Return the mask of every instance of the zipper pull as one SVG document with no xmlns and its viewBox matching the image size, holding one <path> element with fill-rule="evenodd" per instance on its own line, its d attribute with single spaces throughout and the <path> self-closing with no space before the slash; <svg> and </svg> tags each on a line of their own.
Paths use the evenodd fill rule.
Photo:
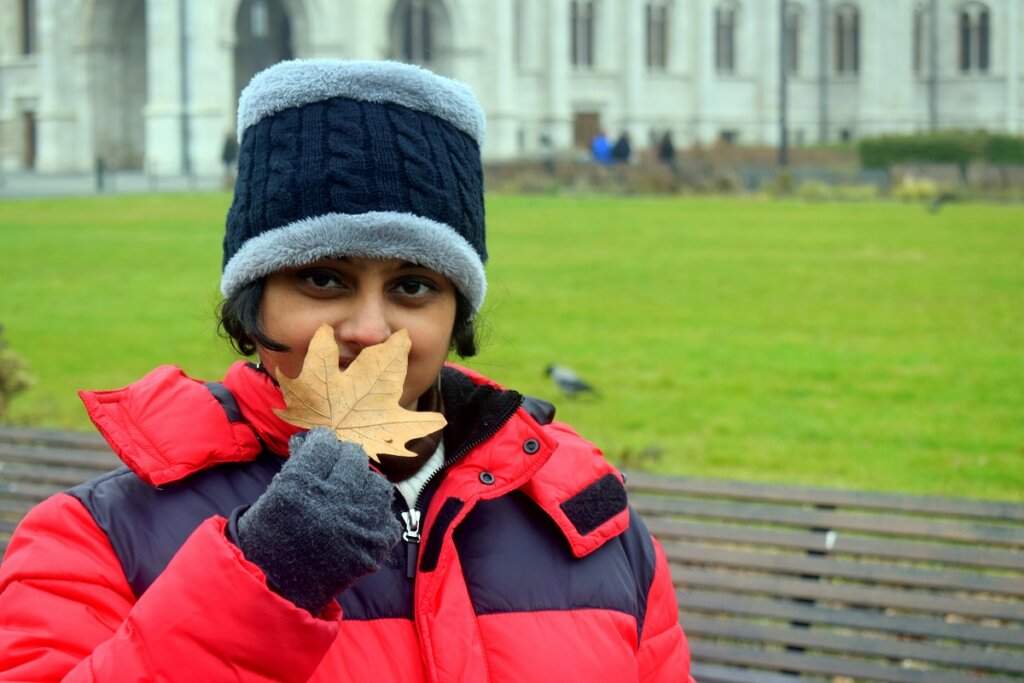
<svg viewBox="0 0 1024 683">
<path fill-rule="evenodd" d="M 405 524 L 405 531 L 402 536 L 406 543 L 406 572 L 407 578 L 411 579 L 415 577 L 419 543 L 420 543 L 420 520 L 421 514 L 419 510 L 413 508 L 406 512 L 400 513 Z"/>
</svg>

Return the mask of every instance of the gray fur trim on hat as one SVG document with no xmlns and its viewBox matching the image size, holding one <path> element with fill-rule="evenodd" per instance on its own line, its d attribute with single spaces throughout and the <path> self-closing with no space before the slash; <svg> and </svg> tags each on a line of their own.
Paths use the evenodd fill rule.
<svg viewBox="0 0 1024 683">
<path fill-rule="evenodd" d="M 472 91 L 464 83 L 434 74 L 418 66 L 390 61 L 349 61 L 333 59 L 298 59 L 278 63 L 257 74 L 243 91 L 239 100 L 237 123 L 237 135 L 240 143 L 246 129 L 266 117 L 285 109 L 337 97 L 367 102 L 396 104 L 430 114 L 448 122 L 469 135 L 482 147 L 486 125 L 484 112 Z"/>
<path fill-rule="evenodd" d="M 469 301 L 474 312 L 478 311 L 486 295 L 486 276 L 480 256 L 468 241 L 447 225 L 413 214 L 393 212 L 370 212 L 361 214 L 330 213 L 303 219 L 265 232 L 246 241 L 225 266 L 221 282 L 221 292 L 227 297 L 246 284 L 280 270 L 309 264 L 324 258 L 340 256 L 358 256 L 370 258 L 401 258 L 445 275 Z"/>
</svg>

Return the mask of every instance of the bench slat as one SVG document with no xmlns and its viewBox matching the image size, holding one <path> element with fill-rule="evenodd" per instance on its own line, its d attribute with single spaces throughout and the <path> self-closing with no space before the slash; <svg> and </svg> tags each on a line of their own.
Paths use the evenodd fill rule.
<svg viewBox="0 0 1024 683">
<path fill-rule="evenodd" d="M 23 444 L 32 444 L 50 447 L 83 449 L 88 450 L 110 450 L 109 446 L 102 436 L 94 432 L 84 432 L 9 426 L 2 426 L 0 430 L 0 442 Z"/>
<path fill-rule="evenodd" d="M 87 469 L 79 467 L 71 467 L 44 465 L 27 465 L 20 463 L 0 463 L 0 477 L 20 482 L 30 483 L 52 487 L 55 491 L 66 489 L 88 481 L 114 468 L 94 469 Z"/>
<path fill-rule="evenodd" d="M 1024 579 L 963 571 L 930 569 L 820 557 L 811 557 L 779 552 L 768 553 L 683 542 L 667 542 L 663 546 L 669 559 L 680 563 L 698 564 L 764 571 L 781 574 L 808 575 L 920 588 L 992 593 L 1014 596 L 1024 596 Z"/>
<path fill-rule="evenodd" d="M 1024 628 L 1002 628 L 962 622 L 952 624 L 939 619 L 893 614 L 884 608 L 869 609 L 850 607 L 840 609 L 824 605 L 696 589 L 690 587 L 677 590 L 677 600 L 683 613 L 684 624 L 688 615 L 695 612 L 764 618 L 880 632 L 887 632 L 930 639 L 967 642 L 1024 648 Z"/>
<path fill-rule="evenodd" d="M 806 677 L 802 676 L 797 680 L 792 675 L 771 673 L 763 670 L 746 669 L 694 662 L 691 667 L 691 675 L 700 683 L 828 683 L 827 679 Z"/>
<path fill-rule="evenodd" d="M 32 483 L 23 483 L 0 481 L 0 501 L 6 501 L 12 505 L 16 504 L 21 515 L 26 514 L 31 506 L 49 497 L 54 494 L 64 490 L 63 488 Z"/>
<path fill-rule="evenodd" d="M 781 530 L 650 516 L 644 519 L 646 526 L 660 540 L 698 540 L 721 541 L 747 545 L 758 545 L 818 552 L 829 552 L 835 555 L 856 555 L 995 569 L 1019 570 L 1022 564 L 1021 553 L 1013 550 L 973 547 L 960 544 L 887 539 L 862 536 L 849 533 L 834 533 L 830 536 L 821 532 Z"/>
<path fill-rule="evenodd" d="M 639 491 L 647 491 L 678 495 L 768 502 L 791 503 L 869 509 L 907 513 L 928 514 L 1024 522 L 1024 505 L 1014 503 L 880 493 L 766 483 L 737 482 L 725 480 L 672 477 L 632 471 L 627 471 L 627 488 Z"/>
<path fill-rule="evenodd" d="M 805 528 L 832 529 L 864 531 L 885 535 L 902 535 L 1017 547 L 1024 545 L 1024 535 L 1019 528 L 963 522 L 917 518 L 897 518 L 877 514 L 833 512 L 793 507 L 676 499 L 647 495 L 632 495 L 629 499 L 642 515 L 675 515 L 702 518 L 711 518 L 747 521 L 758 524 L 777 524 Z M 1022 568 L 1024 568 L 1024 554 L 1022 554 Z"/>
<path fill-rule="evenodd" d="M 691 587 L 765 596 L 776 596 L 809 600 L 821 600 L 839 604 L 891 608 L 924 614 L 959 615 L 967 617 L 988 618 L 1020 623 L 1024 618 L 1024 609 L 1019 602 L 1010 602 L 964 598 L 941 593 L 916 592 L 886 588 L 868 588 L 844 584 L 837 585 L 818 581 L 782 578 L 744 573 L 701 569 L 672 563 L 672 577 L 679 588 Z"/>
<path fill-rule="evenodd" d="M 63 448 L 50 448 L 18 444 L 0 443 L 0 462 L 33 465 L 37 464 L 57 466 L 73 466 L 97 469 L 111 469 L 120 466 L 121 462 L 109 448 L 105 450 L 90 450 Z"/>
<path fill-rule="evenodd" d="M 826 656 L 810 653 L 798 653 L 781 650 L 764 650 L 713 642 L 700 638 L 692 638 L 690 642 L 691 654 L 694 660 L 764 668 L 773 671 L 790 671 L 815 675 L 838 676 L 888 683 L 1020 683 L 1020 679 L 989 675 L 977 675 L 961 671 L 923 670 L 892 666 L 869 661 Z"/>
<path fill-rule="evenodd" d="M 693 637 L 720 638 L 743 641 L 756 645 L 760 643 L 772 643 L 784 646 L 851 654 L 897 661 L 910 660 L 929 665 L 942 665 L 953 668 L 1024 673 L 1024 658 L 1003 652 L 963 646 L 949 647 L 927 644 L 889 637 L 867 637 L 860 635 L 838 635 L 822 630 L 774 626 L 731 619 L 717 619 L 691 613 L 685 620 L 685 628 Z"/>
</svg>

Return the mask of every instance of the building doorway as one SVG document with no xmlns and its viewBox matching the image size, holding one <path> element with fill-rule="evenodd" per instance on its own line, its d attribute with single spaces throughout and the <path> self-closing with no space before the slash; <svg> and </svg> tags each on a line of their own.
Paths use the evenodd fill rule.
<svg viewBox="0 0 1024 683">
<path fill-rule="evenodd" d="M 116 0 L 108 3 L 98 3 L 91 25 L 95 48 L 91 55 L 90 76 L 94 122 L 94 152 L 97 159 L 102 158 L 109 169 L 142 169 L 145 152 L 145 120 L 144 113 L 148 90 L 146 6 L 145 0 Z"/>
<path fill-rule="evenodd" d="M 27 111 L 21 114 L 23 135 L 22 148 L 22 167 L 26 170 L 34 170 L 36 165 L 37 145 L 37 129 L 35 112 Z"/>
<path fill-rule="evenodd" d="M 589 150 L 593 141 L 600 129 L 600 115 L 596 112 L 575 112 L 573 119 L 573 135 L 574 147 Z"/>
<path fill-rule="evenodd" d="M 279 62 L 293 58 L 292 31 L 292 23 L 288 12 L 279 0 L 243 0 L 239 6 L 236 18 L 236 40 L 234 54 L 235 91 L 236 99 L 255 74 Z"/>
<path fill-rule="evenodd" d="M 452 33 L 450 14 L 441 0 L 398 0 L 393 6 L 390 23 L 391 57 L 397 60 L 422 66 L 442 75 L 451 75 Z"/>
</svg>

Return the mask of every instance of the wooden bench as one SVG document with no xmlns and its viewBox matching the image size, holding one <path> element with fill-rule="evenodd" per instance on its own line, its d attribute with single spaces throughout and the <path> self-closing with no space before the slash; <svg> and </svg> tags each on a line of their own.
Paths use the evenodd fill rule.
<svg viewBox="0 0 1024 683">
<path fill-rule="evenodd" d="M 672 567 L 683 624 L 691 644 L 694 674 L 699 683 L 776 683 L 807 680 L 831 682 L 880 681 L 895 683 L 988 683 L 1024 680 L 1024 505 L 1005 503 L 656 476 L 633 472 L 627 480 L 631 500 L 665 548 Z"/>
<path fill-rule="evenodd" d="M 631 471 L 627 483 L 632 501 L 664 546 L 672 566 L 682 622 L 691 642 L 694 675 L 699 683 L 887 682 L 892 683 L 1000 683 L 1024 679 L 1024 505 L 658 476 Z M 0 427 L 0 548 L 4 548 L 18 520 L 37 501 L 120 464 L 102 439 L 94 434 Z"/>
<path fill-rule="evenodd" d="M 64 490 L 119 466 L 120 462 L 100 434 L 0 426 L 0 555 L 4 552 L 16 525 L 32 506 L 54 493 Z"/>
</svg>

